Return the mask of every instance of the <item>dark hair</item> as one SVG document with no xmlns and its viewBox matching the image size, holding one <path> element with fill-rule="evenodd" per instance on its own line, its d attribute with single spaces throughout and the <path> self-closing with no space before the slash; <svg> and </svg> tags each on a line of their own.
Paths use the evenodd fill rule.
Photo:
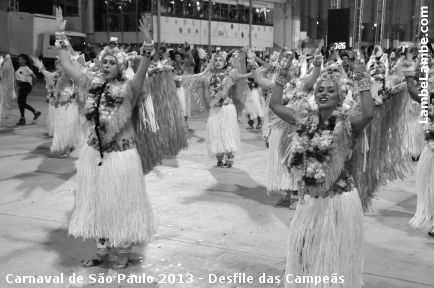
<svg viewBox="0 0 434 288">
<path fill-rule="evenodd" d="M 19 53 L 18 58 L 20 58 L 24 59 L 25 63 L 25 65 L 29 66 L 29 67 L 33 65 L 33 62 L 30 57 L 26 54 L 20 54 Z"/>
<path fill-rule="evenodd" d="M 184 59 L 184 55 L 181 51 L 177 50 L 174 52 L 174 58 L 176 55 L 180 55 L 181 59 Z"/>
<path fill-rule="evenodd" d="M 350 59 L 349 55 L 347 54 L 349 53 L 343 52 L 340 57 L 342 58 L 346 56 L 349 60 Z"/>
</svg>

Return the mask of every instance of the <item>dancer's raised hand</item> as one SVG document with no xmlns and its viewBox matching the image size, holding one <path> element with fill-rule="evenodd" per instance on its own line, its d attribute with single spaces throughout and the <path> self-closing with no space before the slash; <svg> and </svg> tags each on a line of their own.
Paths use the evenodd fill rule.
<svg viewBox="0 0 434 288">
<path fill-rule="evenodd" d="M 66 23 L 67 21 L 63 19 L 62 9 L 59 7 L 57 7 L 56 10 L 56 14 L 57 30 L 60 31 L 64 31 L 65 29 Z"/>
<path fill-rule="evenodd" d="M 291 67 L 293 60 L 295 56 L 293 52 L 294 51 L 284 49 L 280 54 L 279 57 L 279 61 L 281 68 L 282 68 L 286 69 Z"/>
<path fill-rule="evenodd" d="M 44 69 L 45 71 L 45 68 L 41 60 L 36 57 L 32 57 L 32 58 L 35 68 L 36 66 L 41 73 Z"/>
<path fill-rule="evenodd" d="M 152 36 L 150 32 L 151 28 L 151 24 L 147 18 L 143 16 L 142 16 L 139 22 L 139 28 L 143 33 L 145 42 L 148 43 L 152 41 Z"/>
<path fill-rule="evenodd" d="M 364 60 L 361 57 L 359 51 L 353 65 L 354 77 L 356 79 L 353 79 L 357 81 L 360 79 L 364 77 L 368 77 L 369 78 Z"/>
</svg>

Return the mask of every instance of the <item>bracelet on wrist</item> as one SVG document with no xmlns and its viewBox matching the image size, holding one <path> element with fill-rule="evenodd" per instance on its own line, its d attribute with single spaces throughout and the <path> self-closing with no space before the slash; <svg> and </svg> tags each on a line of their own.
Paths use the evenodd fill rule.
<svg viewBox="0 0 434 288">
<path fill-rule="evenodd" d="M 359 92 L 365 91 L 369 91 L 371 86 L 370 80 L 367 78 L 363 78 L 355 82 L 356 84 L 357 89 L 358 87 Z"/>
<path fill-rule="evenodd" d="M 314 60 L 312 62 L 313 65 L 317 67 L 322 65 L 322 59 L 320 58 L 314 58 Z"/>
<path fill-rule="evenodd" d="M 278 74 L 278 76 L 276 80 L 276 84 L 282 85 L 282 86 L 286 85 L 287 82 L 289 82 L 288 75 L 289 68 L 280 68 Z"/>
</svg>

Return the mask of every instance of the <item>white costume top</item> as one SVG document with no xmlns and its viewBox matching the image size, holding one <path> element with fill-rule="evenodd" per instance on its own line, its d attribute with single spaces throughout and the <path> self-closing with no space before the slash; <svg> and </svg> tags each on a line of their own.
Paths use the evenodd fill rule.
<svg viewBox="0 0 434 288">
<path fill-rule="evenodd" d="M 27 66 L 22 66 L 18 68 L 18 69 L 15 73 L 15 77 L 17 81 L 28 82 L 31 86 L 32 84 L 32 75 L 33 73 L 31 69 Z"/>
</svg>

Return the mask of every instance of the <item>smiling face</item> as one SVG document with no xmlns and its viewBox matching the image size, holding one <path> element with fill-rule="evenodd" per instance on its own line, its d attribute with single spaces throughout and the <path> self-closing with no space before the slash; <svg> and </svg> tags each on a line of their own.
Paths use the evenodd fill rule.
<svg viewBox="0 0 434 288">
<path fill-rule="evenodd" d="M 106 80 L 109 80 L 117 78 L 119 74 L 119 71 L 116 58 L 114 56 L 108 55 L 102 59 L 102 71 L 104 76 Z"/>
<path fill-rule="evenodd" d="M 223 58 L 221 57 L 216 57 L 214 60 L 214 67 L 216 70 L 220 70 L 224 68 L 225 62 Z"/>
<path fill-rule="evenodd" d="M 321 80 L 317 85 L 317 87 L 315 93 L 315 100 L 317 104 L 319 109 L 323 109 L 336 108 L 340 103 L 339 91 L 338 86 L 335 82 L 327 80 Z"/>
</svg>

